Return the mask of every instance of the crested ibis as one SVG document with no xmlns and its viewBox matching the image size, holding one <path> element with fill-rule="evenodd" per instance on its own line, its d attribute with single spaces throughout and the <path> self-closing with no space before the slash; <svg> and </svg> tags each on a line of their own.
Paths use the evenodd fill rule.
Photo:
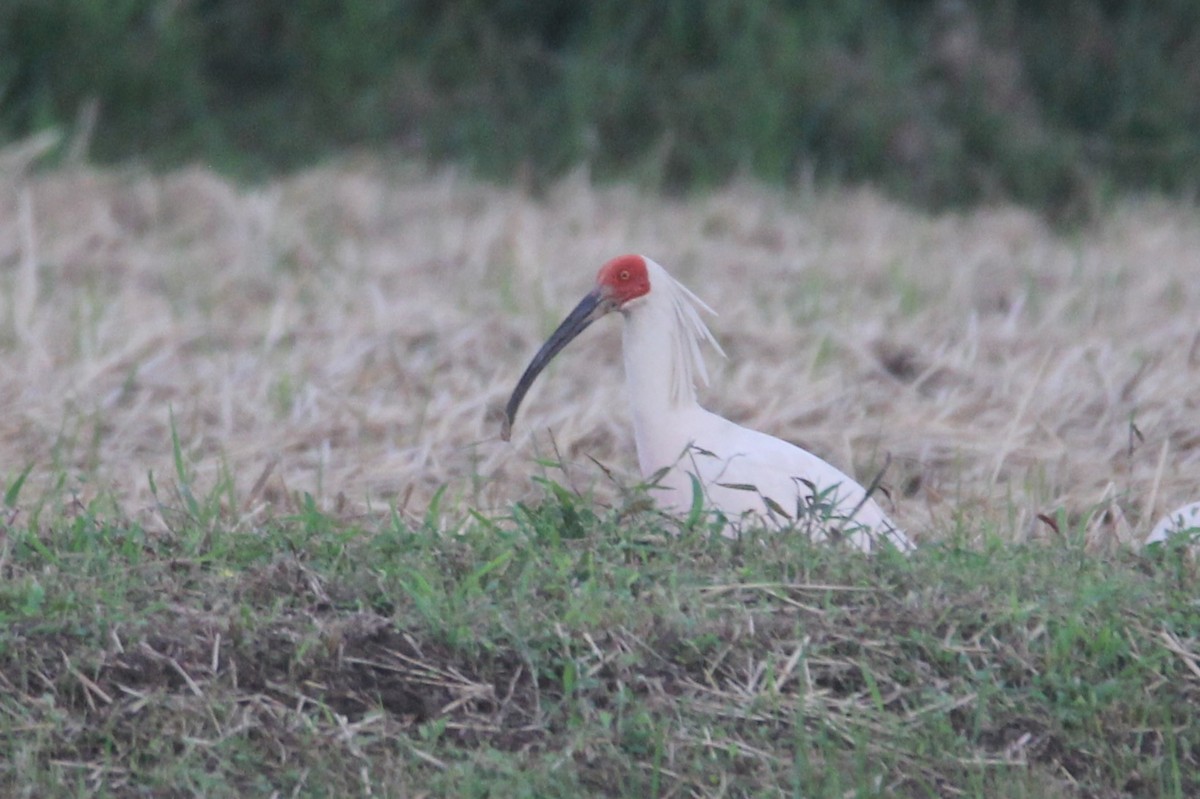
<svg viewBox="0 0 1200 799">
<path fill-rule="evenodd" d="M 755 517 L 765 522 L 808 530 L 816 541 L 838 536 L 867 552 L 878 539 L 886 539 L 903 552 L 915 547 L 860 484 L 817 456 L 783 440 L 738 425 L 699 406 L 693 379 L 698 375 L 707 384 L 708 378 L 700 346 L 703 341 L 725 355 L 698 312 L 713 310 L 651 259 L 640 255 L 626 255 L 609 260 L 600 268 L 595 285 L 539 349 L 518 381 L 506 408 L 501 437 L 509 441 L 512 424 L 523 398 L 539 374 L 555 356 L 594 321 L 615 310 L 623 316 L 623 355 L 640 469 L 660 507 L 675 513 L 687 513 L 696 499 L 729 518 Z"/>
</svg>

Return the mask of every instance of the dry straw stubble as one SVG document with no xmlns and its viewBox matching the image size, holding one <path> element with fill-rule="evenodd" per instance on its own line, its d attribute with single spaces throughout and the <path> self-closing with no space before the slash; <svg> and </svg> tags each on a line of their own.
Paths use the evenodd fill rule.
<svg viewBox="0 0 1200 799">
<path fill-rule="evenodd" d="M 705 405 L 740 422 L 801 443 L 867 482 L 888 453 L 895 517 L 920 539 L 941 534 L 959 520 L 1015 538 L 1053 533 L 1036 515 L 1063 509 L 1102 544 L 1143 534 L 1158 513 L 1195 498 L 1200 462 L 1200 316 L 1200 215 L 1194 207 L 1151 200 L 1122 200 L 1090 231 L 1063 237 L 1021 209 L 999 208 L 931 216 L 906 209 L 867 189 L 789 194 L 741 183 L 700 199 L 666 200 L 626 187 L 596 188 L 574 175 L 540 198 L 441 172 L 356 161 L 247 189 L 200 168 L 162 175 L 77 168 L 29 175 L 16 168 L 0 174 L 0 456 L 6 482 L 33 463 L 25 498 L 38 495 L 62 473 L 80 501 L 107 494 L 150 525 L 161 522 L 147 475 L 172 479 L 171 416 L 200 491 L 227 469 L 242 499 L 239 516 L 247 524 L 304 491 L 347 514 L 395 503 L 416 514 L 443 483 L 454 506 L 494 511 L 531 493 L 536 454 L 565 457 L 570 483 L 608 499 L 613 491 L 591 457 L 633 481 L 637 469 L 625 405 L 616 319 L 597 325 L 563 354 L 528 399 L 512 445 L 499 440 L 499 408 L 529 355 L 590 284 L 598 264 L 623 251 L 645 251 L 720 312 L 710 325 L 731 356 L 725 363 L 710 355 L 714 383 L 700 394 Z"/>
</svg>

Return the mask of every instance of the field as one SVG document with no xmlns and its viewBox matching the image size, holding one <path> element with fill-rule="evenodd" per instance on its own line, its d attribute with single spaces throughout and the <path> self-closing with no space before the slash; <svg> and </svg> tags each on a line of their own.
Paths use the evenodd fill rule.
<svg viewBox="0 0 1200 799">
<path fill-rule="evenodd" d="M 1200 461 L 1200 211 L 1147 198 L 1115 200 L 1091 227 L 1068 235 L 1011 206 L 933 215 L 906 210 L 868 189 L 775 191 L 745 182 L 699 198 L 666 199 L 572 175 L 539 194 L 478 183 L 456 173 L 354 158 L 251 189 L 197 168 L 161 175 L 71 167 L 29 175 L 16 148 L 0 155 L 0 727 L 0 794 L 15 796 L 775 796 L 1182 797 L 1200 794 L 1200 626 L 1194 562 L 1178 550 L 1144 553 L 1138 544 L 1158 515 L 1196 497 Z M 730 358 L 713 357 L 702 403 L 734 420 L 798 442 L 867 482 L 887 462 L 888 509 L 923 547 L 914 557 L 866 557 L 754 531 L 731 543 L 707 525 L 659 517 L 639 493 L 614 320 L 598 324 L 563 354 L 530 395 L 510 445 L 499 441 L 499 410 L 535 347 L 589 286 L 600 262 L 626 251 L 650 254 L 720 313 L 708 322 Z"/>
</svg>

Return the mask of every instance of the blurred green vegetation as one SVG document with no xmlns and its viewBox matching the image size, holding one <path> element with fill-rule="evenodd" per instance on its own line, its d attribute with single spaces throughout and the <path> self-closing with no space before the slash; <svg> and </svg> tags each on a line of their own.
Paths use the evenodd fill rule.
<svg viewBox="0 0 1200 799">
<path fill-rule="evenodd" d="M 901 197 L 932 207 L 1005 199 L 1059 211 L 1118 188 L 1194 193 L 1200 172 L 1200 2 L 1176 0 L 1155 3 L 1006 0 L 980 5 L 952 0 L 816 0 L 812 2 L 703 0 L 592 3 L 581 0 L 257 0 L 6 0 L 0 7 L 0 140 L 12 140 L 48 127 L 75 130 L 92 100 L 99 112 L 90 143 L 92 157 L 104 161 L 136 157 L 160 166 L 197 158 L 237 173 L 255 175 L 300 166 L 346 145 L 363 145 L 465 162 L 486 176 L 541 181 L 585 163 L 598 178 L 627 177 L 668 191 L 704 187 L 743 173 L 782 183 L 806 179 L 876 182 Z"/>
</svg>

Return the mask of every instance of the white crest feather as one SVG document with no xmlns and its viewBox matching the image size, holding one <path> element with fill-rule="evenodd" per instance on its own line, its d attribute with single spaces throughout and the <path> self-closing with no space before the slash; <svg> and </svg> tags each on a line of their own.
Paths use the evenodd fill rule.
<svg viewBox="0 0 1200 799">
<path fill-rule="evenodd" d="M 709 379 L 700 344 L 703 340 L 710 345 L 723 357 L 727 357 L 720 345 L 700 316 L 701 310 L 715 316 L 716 312 L 654 261 L 643 256 L 650 273 L 652 289 L 654 293 L 668 300 L 673 311 L 676 324 L 672 326 L 671 337 L 672 401 L 678 403 L 695 398 L 695 377 L 697 373 L 706 386 Z"/>
</svg>

